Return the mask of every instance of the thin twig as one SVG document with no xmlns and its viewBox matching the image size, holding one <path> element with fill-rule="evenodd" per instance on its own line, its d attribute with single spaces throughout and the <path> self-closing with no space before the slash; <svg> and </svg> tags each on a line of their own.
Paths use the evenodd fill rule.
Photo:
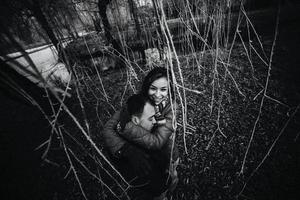
<svg viewBox="0 0 300 200">
<path fill-rule="evenodd" d="M 68 159 L 70 166 L 69 172 L 70 171 L 72 171 L 78 184 L 81 191 L 81 193 L 83 196 L 85 200 L 87 200 L 86 194 L 85 193 L 82 187 L 82 185 L 78 176 L 77 171 L 76 171 L 72 161 L 70 157 L 66 146 L 64 140 L 63 134 L 62 134 L 60 129 L 58 130 L 60 135 L 64 150 Z"/>
<path fill-rule="evenodd" d="M 252 130 L 251 136 L 249 141 L 247 147 L 242 164 L 240 172 L 241 174 L 244 172 L 244 168 L 247 156 L 251 145 L 253 140 L 256 128 L 260 118 L 262 112 L 262 108 L 264 103 L 264 99 L 265 99 L 268 87 L 270 75 L 271 75 L 271 69 L 273 56 L 276 42 L 278 32 L 279 20 L 280 7 L 279 7 L 277 15 L 277 18 L 275 31 L 274 38 L 271 50 L 270 58 L 269 61 L 268 72 L 265 84 L 264 90 L 264 94 L 261 101 L 258 115 L 257 116 L 254 126 Z"/>
<path fill-rule="evenodd" d="M 270 155 L 270 154 L 277 142 L 280 138 L 291 121 L 294 117 L 298 111 L 299 107 L 300 109 L 300 103 L 296 108 L 295 110 L 285 124 L 282 128 L 280 132 L 270 147 L 266 154 L 262 160 L 258 165 L 252 172 L 243 186 L 243 187 L 238 196 L 242 195 L 242 194 L 245 189 L 247 185 L 250 180 L 258 170 L 263 164 L 265 161 Z"/>
</svg>

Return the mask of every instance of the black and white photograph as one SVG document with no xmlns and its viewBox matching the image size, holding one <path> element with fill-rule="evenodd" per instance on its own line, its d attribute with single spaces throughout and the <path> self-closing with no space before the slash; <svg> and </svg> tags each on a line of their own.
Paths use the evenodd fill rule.
<svg viewBox="0 0 300 200">
<path fill-rule="evenodd" d="M 5 200 L 295 200 L 300 199 L 300 2 L 296 0 L 0 0 L 0 168 L 1 190 L 0 199 Z"/>
</svg>

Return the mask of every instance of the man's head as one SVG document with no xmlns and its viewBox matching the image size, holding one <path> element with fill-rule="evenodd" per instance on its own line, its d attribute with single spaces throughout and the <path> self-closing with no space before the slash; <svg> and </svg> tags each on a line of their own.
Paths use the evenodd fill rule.
<svg viewBox="0 0 300 200">
<path fill-rule="evenodd" d="M 139 125 L 149 131 L 151 131 L 151 130 L 156 122 L 154 117 L 155 113 L 155 111 L 154 106 L 150 104 L 144 96 L 140 94 L 134 94 L 129 98 L 127 102 L 127 106 L 128 112 L 131 118 L 131 121 L 137 125 Z"/>
</svg>

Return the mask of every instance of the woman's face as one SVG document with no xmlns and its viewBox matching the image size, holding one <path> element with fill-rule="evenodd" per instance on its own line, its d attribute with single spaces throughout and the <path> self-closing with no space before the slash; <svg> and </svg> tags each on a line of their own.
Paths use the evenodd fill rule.
<svg viewBox="0 0 300 200">
<path fill-rule="evenodd" d="M 160 104 L 163 100 L 167 99 L 168 95 L 168 82 L 166 77 L 162 77 L 158 79 L 154 81 L 153 81 L 149 88 L 148 94 L 150 99 L 157 105 Z"/>
</svg>

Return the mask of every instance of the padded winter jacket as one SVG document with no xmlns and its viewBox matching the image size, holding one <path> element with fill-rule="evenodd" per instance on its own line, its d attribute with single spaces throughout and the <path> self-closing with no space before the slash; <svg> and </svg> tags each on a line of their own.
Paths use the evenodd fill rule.
<svg viewBox="0 0 300 200">
<path fill-rule="evenodd" d="M 115 113 L 115 114 L 106 124 L 104 128 L 104 133 L 103 133 L 106 144 L 112 154 L 115 155 L 127 141 L 134 143 L 145 149 L 152 150 L 160 150 L 169 158 L 171 157 L 172 145 L 172 141 L 171 136 L 175 131 L 176 127 L 175 120 L 173 123 L 173 112 L 177 109 L 177 105 L 175 102 L 173 105 L 173 110 L 172 109 L 171 104 L 167 104 L 165 108 L 162 111 L 162 116 L 164 116 L 167 122 L 163 125 L 159 125 L 155 127 L 152 133 L 148 131 L 141 126 L 137 125 L 130 121 L 126 123 L 125 127 L 122 132 L 117 132 L 116 128 L 118 123 L 120 120 L 120 112 Z M 172 161 L 178 159 L 178 151 L 176 145 L 173 149 Z M 125 116 L 121 114 L 123 118 Z"/>
<path fill-rule="evenodd" d="M 108 120 L 104 127 L 103 132 L 103 138 L 106 146 L 112 155 L 116 155 L 116 154 L 126 142 L 126 140 L 120 136 L 117 132 L 117 125 L 119 121 L 120 117 L 120 111 L 117 111 L 112 117 L 112 118 Z"/>
<path fill-rule="evenodd" d="M 176 103 L 173 104 L 173 110 L 172 109 L 170 102 L 162 111 L 161 114 L 166 120 L 166 123 L 163 125 L 157 125 L 152 133 L 144 129 L 143 127 L 136 125 L 131 121 L 127 123 L 124 129 L 120 134 L 123 137 L 129 141 L 134 143 L 146 149 L 151 150 L 159 150 L 166 155 L 168 159 L 170 159 L 172 150 L 172 144 L 173 142 L 171 137 L 173 133 L 175 134 L 176 127 L 175 120 L 173 123 L 173 112 L 174 110 L 176 112 L 177 107 L 178 107 Z M 172 160 L 177 160 L 178 156 L 178 150 L 175 144 L 173 150 Z"/>
</svg>

